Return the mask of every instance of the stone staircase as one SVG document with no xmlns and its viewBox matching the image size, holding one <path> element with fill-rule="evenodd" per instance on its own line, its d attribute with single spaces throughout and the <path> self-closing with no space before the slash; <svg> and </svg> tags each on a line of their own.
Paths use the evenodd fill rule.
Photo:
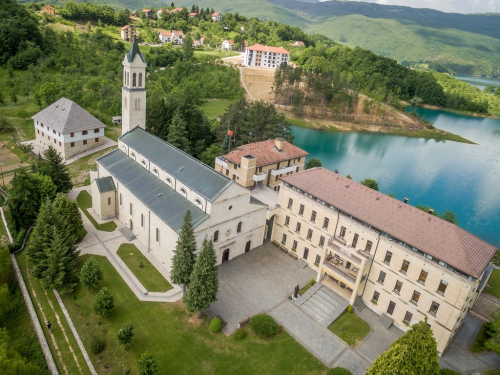
<svg viewBox="0 0 500 375">
<path fill-rule="evenodd" d="M 131 241 L 136 238 L 136 235 L 127 227 L 124 227 L 119 229 L 119 231 L 126 237 L 128 241 Z"/>
<path fill-rule="evenodd" d="M 348 302 L 326 287 L 320 284 L 317 284 L 309 290 L 312 293 L 306 293 L 303 300 L 298 301 L 298 305 L 307 313 L 320 323 L 326 326 L 330 325 L 335 320 L 347 309 Z"/>
<path fill-rule="evenodd" d="M 354 303 L 353 307 L 355 311 L 355 312 L 359 314 L 366 306 L 362 300 L 362 297 L 360 296 L 358 296 Z"/>
<path fill-rule="evenodd" d="M 393 323 L 394 320 L 388 315 L 384 313 L 379 317 L 378 323 L 384 327 L 385 329 L 389 329 Z"/>
</svg>

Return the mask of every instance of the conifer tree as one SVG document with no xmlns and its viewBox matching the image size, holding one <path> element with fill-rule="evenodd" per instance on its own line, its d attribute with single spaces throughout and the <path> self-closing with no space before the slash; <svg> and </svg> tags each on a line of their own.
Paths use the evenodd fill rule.
<svg viewBox="0 0 500 375">
<path fill-rule="evenodd" d="M 169 129 L 169 133 L 167 139 L 168 143 L 182 150 L 187 153 L 190 153 L 190 143 L 188 139 L 186 128 L 186 123 L 181 117 L 178 110 L 174 115 Z"/>
<path fill-rule="evenodd" d="M 192 219 L 190 211 L 188 210 L 185 215 L 181 229 L 172 260 L 171 278 L 174 283 L 179 284 L 183 284 L 183 290 L 185 294 L 186 287 L 189 283 L 191 275 L 193 271 L 196 259 L 196 240 L 194 234 L 192 223 Z"/>
<path fill-rule="evenodd" d="M 230 137 L 227 133 L 225 136 L 221 147 L 222 151 L 222 155 L 224 155 L 230 152 L 231 146 Z"/>
<path fill-rule="evenodd" d="M 10 229 L 17 233 L 19 231 L 23 228 L 27 228 L 32 224 L 36 217 L 40 207 L 40 203 L 38 188 L 32 174 L 28 174 L 25 167 L 14 173 L 14 177 L 11 181 L 11 188 L 8 192 L 8 207 L 9 225 Z"/>
<path fill-rule="evenodd" d="M 192 43 L 193 45 L 193 40 L 190 34 L 187 34 L 182 46 L 183 51 L 185 60 L 191 60 L 193 57 L 194 53 Z"/>
<path fill-rule="evenodd" d="M 218 291 L 218 270 L 216 266 L 216 256 L 212 241 L 205 238 L 203 242 L 202 248 L 198 256 L 191 276 L 188 290 L 184 298 L 184 303 L 189 311 L 194 311 L 198 313 L 198 318 L 201 318 L 202 311 L 208 309 L 211 303 L 217 300 L 216 296 Z"/>
<path fill-rule="evenodd" d="M 52 180 L 57 189 L 57 192 L 68 192 L 72 188 L 72 184 L 70 175 L 67 167 L 64 163 L 63 159 L 57 150 L 53 147 L 49 145 L 49 148 L 43 152 L 44 159 L 39 159 L 38 162 L 37 169 L 38 173 L 44 175 L 49 176 Z"/>
<path fill-rule="evenodd" d="M 420 375 L 424 374 L 429 375 L 438 375 L 440 368 L 436 343 L 432 331 L 428 325 L 426 317 L 425 321 L 421 321 L 413 326 L 402 336 L 392 344 L 389 350 L 381 354 L 367 371 L 365 375 Z"/>
<path fill-rule="evenodd" d="M 70 233 L 76 237 L 77 239 L 84 228 L 83 222 L 77 203 L 61 193 L 59 193 L 54 201 L 55 207 L 57 212 L 65 223 Z"/>
</svg>

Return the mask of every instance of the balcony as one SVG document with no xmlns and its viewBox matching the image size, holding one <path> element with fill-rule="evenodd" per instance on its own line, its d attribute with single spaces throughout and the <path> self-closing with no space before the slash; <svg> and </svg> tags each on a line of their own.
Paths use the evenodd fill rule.
<svg viewBox="0 0 500 375">
<path fill-rule="evenodd" d="M 344 242 L 340 242 L 339 240 L 344 241 L 340 239 L 332 240 L 331 237 L 328 243 L 328 247 L 337 253 L 345 257 L 349 261 L 361 266 L 362 258 L 366 258 L 366 255 L 361 255 L 359 250 L 356 250 L 344 244 Z"/>
<path fill-rule="evenodd" d="M 356 282 L 356 277 L 345 271 L 343 267 L 339 267 L 335 264 L 335 260 L 332 256 L 328 256 L 323 264 L 323 267 L 326 268 L 327 272 L 332 274 L 332 276 L 336 276 L 341 279 L 341 281 L 351 284 L 349 285 L 353 288 Z"/>
<path fill-rule="evenodd" d="M 271 173 L 274 176 L 284 174 L 291 172 L 293 172 L 297 170 L 297 165 L 293 164 L 293 165 L 279 169 L 275 170 L 272 170 Z"/>
<path fill-rule="evenodd" d="M 263 172 L 258 173 L 260 174 L 255 174 L 253 175 L 253 179 L 255 182 L 259 182 L 265 180 L 267 176 L 267 174 Z"/>
<path fill-rule="evenodd" d="M 228 167 L 227 162 L 226 162 L 220 157 L 216 157 L 216 159 L 215 163 L 222 166 L 227 169 Z"/>
</svg>

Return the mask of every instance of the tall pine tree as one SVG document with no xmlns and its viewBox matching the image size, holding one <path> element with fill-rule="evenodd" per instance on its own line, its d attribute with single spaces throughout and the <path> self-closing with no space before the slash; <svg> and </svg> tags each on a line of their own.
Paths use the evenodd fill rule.
<svg viewBox="0 0 500 375">
<path fill-rule="evenodd" d="M 71 179 L 68 168 L 64 163 L 63 159 L 57 150 L 53 146 L 48 146 L 50 147 L 43 152 L 43 159 L 38 159 L 37 171 L 39 174 L 49 176 L 52 180 L 57 189 L 57 192 L 68 192 L 72 188 L 72 184 Z"/>
<path fill-rule="evenodd" d="M 196 243 L 192 223 L 192 219 L 190 211 L 188 210 L 185 215 L 181 229 L 172 260 L 171 278 L 174 283 L 183 285 L 183 290 L 185 294 L 186 287 L 189 283 L 191 275 L 192 274 L 196 259 Z"/>
<path fill-rule="evenodd" d="M 167 140 L 170 144 L 182 150 L 187 153 L 190 153 L 191 150 L 190 143 L 187 136 L 186 125 L 185 121 L 181 117 L 179 111 L 176 111 L 173 118 L 170 126 L 168 135 Z"/>
<path fill-rule="evenodd" d="M 222 151 L 222 155 L 228 154 L 229 153 L 231 149 L 231 145 L 230 136 L 227 134 L 226 134 L 223 141 L 221 149 Z"/>
<path fill-rule="evenodd" d="M 65 223 L 70 233 L 74 234 L 78 238 L 84 229 L 83 222 L 77 203 L 61 193 L 59 193 L 54 201 L 55 207 L 57 212 Z"/>
<path fill-rule="evenodd" d="M 367 371 L 365 375 L 420 375 L 424 374 L 429 375 L 438 375 L 440 368 L 437 347 L 432 331 L 428 325 L 426 317 L 425 321 L 421 321 L 413 326 L 402 336 L 392 344 L 389 350 L 381 354 Z"/>
<path fill-rule="evenodd" d="M 217 300 L 216 296 L 218 291 L 218 270 L 216 266 L 216 256 L 212 241 L 205 238 L 203 242 L 202 248 L 198 255 L 190 280 L 189 287 L 184 299 L 184 303 L 189 311 L 194 311 L 198 313 L 198 318 L 201 318 L 202 311 L 208 309 L 211 303 Z"/>
</svg>

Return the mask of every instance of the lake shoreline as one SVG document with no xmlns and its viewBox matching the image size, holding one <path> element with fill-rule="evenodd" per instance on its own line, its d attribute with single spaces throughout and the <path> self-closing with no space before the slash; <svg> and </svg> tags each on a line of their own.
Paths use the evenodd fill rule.
<svg viewBox="0 0 500 375">
<path fill-rule="evenodd" d="M 500 117 L 495 115 L 489 114 L 489 115 L 471 112 L 466 111 L 462 111 L 450 109 L 435 105 L 421 104 L 420 105 L 415 107 L 420 107 L 428 109 L 436 110 L 440 110 L 448 112 L 467 116 L 483 118 L 488 118 L 495 119 Z"/>
</svg>

